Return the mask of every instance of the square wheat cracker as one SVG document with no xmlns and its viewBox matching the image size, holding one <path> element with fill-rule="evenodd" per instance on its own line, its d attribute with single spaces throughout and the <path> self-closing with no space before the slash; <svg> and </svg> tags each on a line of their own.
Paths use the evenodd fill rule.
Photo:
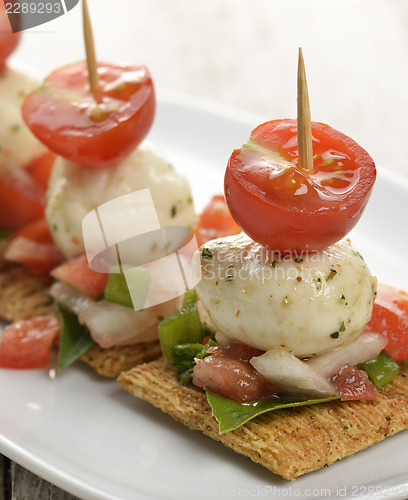
<svg viewBox="0 0 408 500">
<path fill-rule="evenodd" d="M 393 383 L 379 391 L 377 401 L 373 402 L 350 401 L 346 402 L 336 401 L 295 408 L 272 411 L 256 418 L 234 431 L 221 435 L 218 431 L 218 424 L 206 399 L 205 392 L 191 385 L 181 385 L 172 365 L 163 358 L 141 365 L 121 374 L 118 379 L 119 384 L 131 394 L 152 404 L 193 430 L 199 430 L 237 452 L 246 456 L 286 479 L 291 480 L 360 451 L 408 427 L 408 369 L 397 376 Z"/>
</svg>

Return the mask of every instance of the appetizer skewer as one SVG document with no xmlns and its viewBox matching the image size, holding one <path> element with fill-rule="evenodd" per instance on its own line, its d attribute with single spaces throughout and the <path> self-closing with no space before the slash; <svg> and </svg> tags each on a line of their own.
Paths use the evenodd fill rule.
<svg viewBox="0 0 408 500">
<path fill-rule="evenodd" d="M 274 250 L 304 252 L 323 249 L 345 236 L 357 223 L 369 199 L 376 176 L 374 161 L 355 141 L 327 125 L 310 121 L 309 103 L 302 55 L 300 51 L 299 56 L 298 120 L 275 120 L 264 123 L 252 131 L 249 142 L 233 152 L 229 160 L 225 175 L 225 195 L 231 214 L 243 231 L 256 241 Z M 298 146 L 298 129 L 302 140 Z"/>
<path fill-rule="evenodd" d="M 192 226 L 194 219 L 194 208 L 188 183 L 171 165 L 146 144 L 141 144 L 152 124 L 155 110 L 155 97 L 153 83 L 147 68 L 142 66 L 101 63 L 91 65 L 97 73 L 97 83 L 90 84 L 87 62 L 80 62 L 58 69 L 45 79 L 44 83 L 24 100 L 22 114 L 30 130 L 50 149 L 58 155 L 48 186 L 46 201 L 46 231 L 61 258 L 70 259 L 53 269 L 52 274 L 58 281 L 52 288 L 51 294 L 61 306 L 61 331 L 59 368 L 63 368 L 83 354 L 92 346 L 100 355 L 101 349 L 120 347 L 120 358 L 127 361 L 126 347 L 130 345 L 129 362 L 133 363 L 138 349 L 140 359 L 157 353 L 157 346 L 150 345 L 157 337 L 158 318 L 168 315 L 178 307 L 177 299 L 143 311 L 134 311 L 131 301 L 123 302 L 123 296 L 130 296 L 122 273 L 111 279 L 114 274 L 95 272 L 89 268 L 82 231 L 82 222 L 85 216 L 103 203 L 138 190 L 149 189 L 154 202 L 160 226 Z M 75 351 L 75 357 L 69 350 L 64 338 L 71 335 L 81 338 L 81 349 Z M 29 322 L 15 327 L 11 324 L 2 339 L 9 339 L 13 330 L 18 343 L 18 331 L 27 331 L 30 335 Z M 118 223 L 126 225 L 126 213 Z M 37 271 L 49 271 L 38 266 Z M 94 356 L 90 355 L 89 359 L 92 365 Z M 37 364 L 44 364 L 42 357 Z"/>
<path fill-rule="evenodd" d="M 249 143 L 232 153 L 225 175 L 225 196 L 232 215 L 244 233 L 206 242 L 194 256 L 193 267 L 202 277 L 196 288 L 199 304 L 193 294 L 186 296 L 182 309 L 164 320 L 158 328 L 164 358 L 120 374 L 119 383 L 132 394 L 153 404 L 194 430 L 198 429 L 290 480 L 363 449 L 384 437 L 377 432 L 377 423 L 392 422 L 392 433 L 406 428 L 408 405 L 404 396 L 395 405 L 395 394 L 405 383 L 400 373 L 408 356 L 408 296 L 402 292 L 379 287 L 381 300 L 375 304 L 377 283 L 360 255 L 344 237 L 359 219 L 371 193 L 376 175 L 374 163 L 370 156 L 352 140 L 328 126 L 312 122 L 307 132 L 308 112 L 294 120 L 277 120 L 260 125 L 252 133 Z M 299 109 L 304 110 L 303 102 L 308 102 L 302 55 L 299 51 Z M 204 308 L 213 330 L 201 321 L 198 312 L 199 306 Z M 345 430 L 353 427 L 353 438 Z M 312 158 L 307 147 L 312 141 Z M 394 379 L 394 387 L 385 385 Z M 303 137 L 305 145 L 297 144 Z"/>
</svg>

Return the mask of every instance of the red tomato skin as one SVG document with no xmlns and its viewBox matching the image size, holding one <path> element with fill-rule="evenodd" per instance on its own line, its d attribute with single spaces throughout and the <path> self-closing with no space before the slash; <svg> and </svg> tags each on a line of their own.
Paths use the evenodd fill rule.
<svg viewBox="0 0 408 500">
<path fill-rule="evenodd" d="M 12 171 L 4 173 L 0 176 L 0 229 L 16 230 L 43 217 L 44 213 L 45 193 L 44 187 L 37 184 L 33 178 L 23 168 L 16 171 Z"/>
<path fill-rule="evenodd" d="M 14 369 L 32 369 L 41 368 L 47 365 L 49 360 L 49 353 L 54 340 L 60 334 L 60 325 L 58 320 L 53 317 L 40 316 L 25 320 L 16 322 L 6 326 L 0 336 L 0 367 Z"/>
<path fill-rule="evenodd" d="M 46 189 L 48 185 L 49 180 L 54 163 L 55 163 L 56 155 L 50 151 L 49 151 L 31 161 L 25 168 L 25 169 L 30 175 L 38 184 Z"/>
<path fill-rule="evenodd" d="M 263 187 L 251 182 L 243 171 L 244 165 L 239 157 L 242 150 L 234 150 L 227 165 L 224 184 L 226 201 L 232 216 L 244 232 L 256 241 L 272 249 L 300 253 L 304 251 L 320 250 L 340 240 L 353 228 L 360 218 L 370 196 L 376 176 L 375 164 L 369 154 L 350 138 L 324 124 L 312 122 L 313 136 L 321 141 L 327 141 L 327 148 L 346 152 L 360 169 L 360 178 L 357 189 L 353 189 L 341 203 L 328 202 L 324 209 L 314 206 L 296 207 L 296 200 L 286 203 L 281 197 L 274 199 L 268 195 Z M 259 125 L 252 133 L 251 138 L 259 146 L 280 152 L 288 137 L 288 132 L 296 126 L 296 120 L 276 120 Z"/>
<path fill-rule="evenodd" d="M 372 331 L 380 333 L 388 339 L 388 343 L 385 348 L 389 355 L 398 363 L 404 363 L 408 357 L 408 294 L 390 287 L 379 285 L 377 289 L 377 295 L 374 304 L 372 316 L 364 331 Z"/>
<path fill-rule="evenodd" d="M 9 238 L 6 250 L 4 255 L 5 259 L 22 264 L 26 268 L 30 270 L 35 276 L 42 276 L 47 274 L 63 260 L 63 256 L 52 240 L 48 225 L 45 220 L 41 219 L 20 229 Z"/>
<path fill-rule="evenodd" d="M 55 89 L 69 93 L 71 89 L 76 89 L 81 95 L 86 97 L 87 109 L 75 107 L 53 95 L 51 90 L 41 90 L 26 97 L 22 109 L 23 118 L 35 136 L 54 153 L 76 163 L 94 167 L 101 167 L 119 162 L 138 146 L 147 134 L 153 122 L 155 110 L 155 94 L 152 80 L 149 72 L 145 66 L 120 66 L 107 63 L 98 63 L 98 70 L 100 78 L 102 103 L 106 102 L 120 104 L 120 112 L 114 112 L 108 117 L 99 121 L 92 120 L 88 112 L 90 108 L 96 106 L 96 102 L 90 92 L 86 62 L 81 62 L 58 69 L 49 75 L 45 81 L 45 89 Z M 111 72 L 117 78 L 118 71 L 127 72 L 141 71 L 144 75 L 134 92 L 124 91 L 123 95 L 118 91 L 104 89 L 104 84 L 110 82 L 109 76 Z"/>
<path fill-rule="evenodd" d="M 20 40 L 20 33 L 13 33 L 11 27 L 6 11 L 4 1 L 0 0 L 0 75 L 5 70 L 6 66 L 6 61 L 9 55 L 14 51 Z"/>
<path fill-rule="evenodd" d="M 237 234 L 240 232 L 240 228 L 235 222 L 230 213 L 227 206 L 223 195 L 215 195 L 197 218 L 194 229 L 198 245 L 199 247 L 212 239 Z"/>
<path fill-rule="evenodd" d="M 93 271 L 89 266 L 87 258 L 84 253 L 65 262 L 51 272 L 53 277 L 74 287 L 83 293 L 94 299 L 104 293 L 108 277 L 108 274 L 101 273 Z"/>
<path fill-rule="evenodd" d="M 27 165 L 22 168 L 7 170 L 0 175 L 0 229 L 17 230 L 44 217 L 45 195 L 49 178 L 55 160 L 55 156 L 52 152 L 47 152 L 42 155 L 34 159 Z"/>
<path fill-rule="evenodd" d="M 26 226 L 20 229 L 14 233 L 9 237 L 9 243 L 16 239 L 20 237 L 26 237 L 26 238 L 39 243 L 51 243 L 53 242 L 51 234 L 47 222 L 43 219 L 39 219 L 33 223 Z"/>
</svg>

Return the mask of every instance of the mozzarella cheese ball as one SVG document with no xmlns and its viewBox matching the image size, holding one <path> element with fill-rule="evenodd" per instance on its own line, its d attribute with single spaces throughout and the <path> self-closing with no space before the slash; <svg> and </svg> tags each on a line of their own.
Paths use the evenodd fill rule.
<svg viewBox="0 0 408 500">
<path fill-rule="evenodd" d="M 239 341 L 265 351 L 277 347 L 283 347 L 296 356 L 303 358 L 317 355 L 355 340 L 360 334 L 371 317 L 377 283 L 364 261 L 347 240 L 343 240 L 322 251 L 301 255 L 284 255 L 268 250 L 242 233 L 234 236 L 212 240 L 194 254 L 193 271 L 196 275 L 202 271 L 202 278 L 196 288 L 198 296 L 214 324 L 229 342 Z"/>
<path fill-rule="evenodd" d="M 35 79 L 23 73 L 10 68 L 6 68 L 7 70 L 0 77 L 0 173 L 12 168 L 17 168 L 26 166 L 29 162 L 45 153 L 47 150 L 30 131 L 23 121 L 21 113 L 21 107 L 25 96 L 36 88 L 39 84 Z"/>
<path fill-rule="evenodd" d="M 183 175 L 177 172 L 168 162 L 158 155 L 148 145 L 143 144 L 117 165 L 103 168 L 95 168 L 78 165 L 61 158 L 57 160 L 52 172 L 46 199 L 46 218 L 50 227 L 54 241 L 66 257 L 71 257 L 85 251 L 82 233 L 82 220 L 90 212 L 103 203 L 132 192 L 149 188 L 161 226 L 192 226 L 194 219 L 194 208 L 189 184 Z"/>
</svg>

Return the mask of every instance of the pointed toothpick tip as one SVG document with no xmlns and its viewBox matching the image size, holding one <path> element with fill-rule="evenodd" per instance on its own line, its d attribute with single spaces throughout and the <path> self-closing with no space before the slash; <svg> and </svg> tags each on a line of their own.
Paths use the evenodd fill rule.
<svg viewBox="0 0 408 500">
<path fill-rule="evenodd" d="M 311 116 L 306 74 L 302 48 L 299 46 L 298 59 L 298 76 L 297 99 L 297 128 L 298 142 L 299 166 L 304 170 L 310 173 L 314 173 L 313 158 L 312 133 L 311 126 Z"/>
<path fill-rule="evenodd" d="M 95 49 L 93 33 L 89 12 L 87 0 L 82 0 L 83 26 L 84 37 L 87 63 L 90 86 L 92 92 L 96 100 L 99 101 L 99 86 L 98 69 Z"/>
</svg>

